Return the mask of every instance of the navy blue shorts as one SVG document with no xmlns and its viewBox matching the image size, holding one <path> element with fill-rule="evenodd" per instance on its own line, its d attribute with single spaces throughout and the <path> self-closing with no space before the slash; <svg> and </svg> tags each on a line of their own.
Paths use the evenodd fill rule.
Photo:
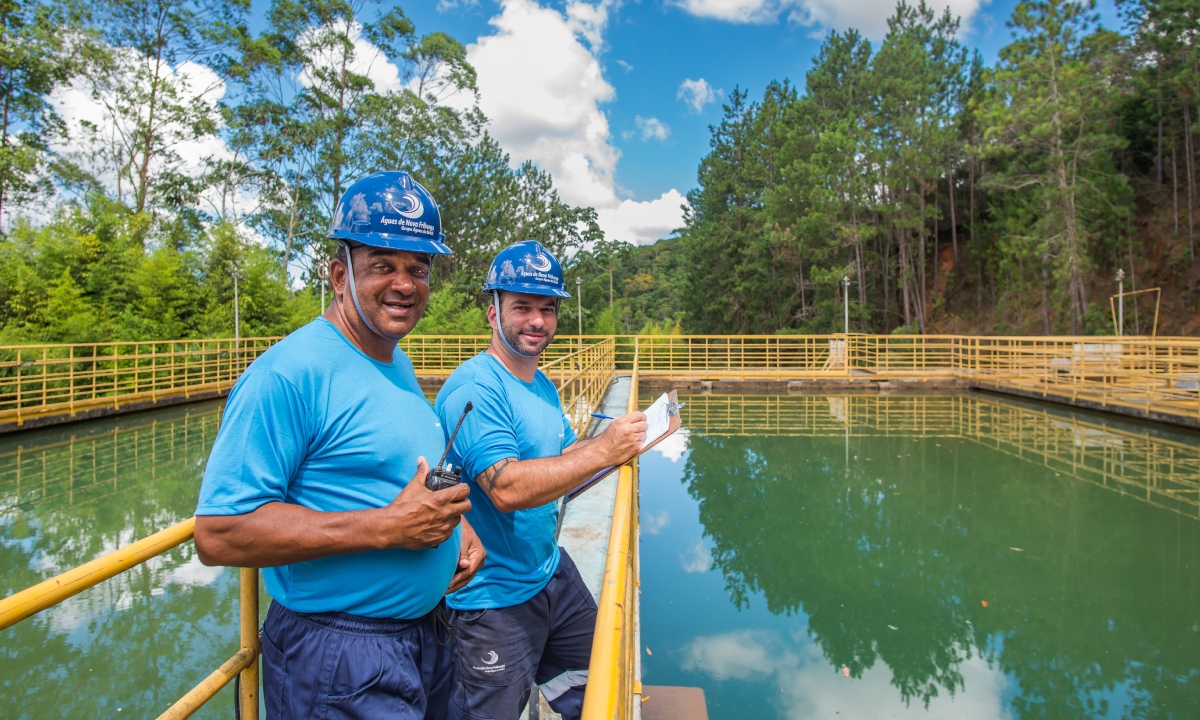
<svg viewBox="0 0 1200 720">
<path fill-rule="evenodd" d="M 574 563 L 565 550 L 560 550 L 560 564 L 547 586 L 531 599 L 519 605 L 495 609 L 451 611 L 451 626 L 454 637 L 454 686 L 451 692 L 449 715 L 455 720 L 516 720 L 531 695 L 532 685 L 536 682 L 552 708 L 567 720 L 580 718 L 597 614 L 596 602 L 582 580 Z"/>
<path fill-rule="evenodd" d="M 446 717 L 452 670 L 445 602 L 420 619 L 412 620 L 376 619 L 334 612 L 307 614 L 293 612 L 277 602 L 272 602 L 262 630 L 263 692 L 267 718 L 357 718 L 374 720 L 384 718 L 441 720 Z"/>
</svg>

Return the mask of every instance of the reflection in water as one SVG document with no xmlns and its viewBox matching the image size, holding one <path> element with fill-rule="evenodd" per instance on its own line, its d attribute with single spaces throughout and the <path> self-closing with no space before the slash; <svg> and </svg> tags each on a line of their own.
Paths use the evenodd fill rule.
<svg viewBox="0 0 1200 720">
<path fill-rule="evenodd" d="M 880 397 L 858 395 L 845 397 L 805 396 L 700 395 L 689 397 L 683 415 L 689 428 L 707 435 L 773 437 L 779 436 L 838 437 L 878 436 L 962 438 L 1072 474 L 1080 479 L 1131 494 L 1200 519 L 1200 444 L 1195 436 L 1175 432 L 1171 438 L 1149 433 L 1145 427 L 1092 414 L 1083 417 L 1015 401 L 1001 401 L 977 394 Z"/>
<path fill-rule="evenodd" d="M 237 650 L 237 573 L 201 565 L 190 542 L 3 631 L 0 655 L 0 704 L 5 718 L 73 717 L 156 716 Z M 204 403 L 54 430 L 24 433 L 0 439 L 0 576 L 5 596 L 192 516 L 206 459 L 220 421 L 220 403 Z M 232 700 L 228 688 L 205 708 L 200 717 L 229 716 Z"/>
<path fill-rule="evenodd" d="M 682 460 L 651 452 L 642 462 L 642 572 L 642 622 L 644 683 L 704 686 L 713 717 L 969 717 L 973 718 L 1200 717 L 1200 520 L 1196 518 L 1200 457 L 1195 436 L 978 396 L 708 396 L 685 397 L 684 423 L 692 432 Z"/>
</svg>

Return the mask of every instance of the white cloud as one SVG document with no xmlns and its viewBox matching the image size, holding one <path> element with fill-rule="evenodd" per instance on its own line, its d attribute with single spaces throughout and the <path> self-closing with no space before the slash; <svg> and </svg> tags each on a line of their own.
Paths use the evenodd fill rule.
<svg viewBox="0 0 1200 720">
<path fill-rule="evenodd" d="M 608 144 L 609 130 L 607 119 L 598 106 L 613 99 L 616 91 L 603 79 L 599 63 L 577 37 L 569 22 L 558 11 L 543 8 L 531 0 L 505 0 L 501 14 L 490 20 L 497 33 L 480 38 L 468 48 L 468 59 L 477 70 L 481 109 L 490 119 L 489 130 L 517 162 L 530 158 L 552 174 L 561 195 L 568 202 L 596 207 L 613 204 L 616 199 L 612 179 L 619 153 Z"/>
<path fill-rule="evenodd" d="M 376 46 L 363 37 L 361 24 L 354 22 L 345 33 L 352 43 L 353 58 L 347 69 L 351 72 L 365 76 L 372 81 L 376 92 L 400 92 L 402 88 L 399 68 L 388 60 Z M 342 45 L 337 35 L 344 31 L 344 23 L 328 28 L 312 27 L 300 34 L 299 42 L 313 58 L 315 67 L 335 70 L 341 63 L 343 55 Z M 312 86 L 313 79 L 306 71 L 298 78 L 304 86 Z"/>
<path fill-rule="evenodd" d="M 451 12 L 461 8 L 464 9 L 478 7 L 480 0 L 438 0 L 436 8 L 439 13 Z"/>
<path fill-rule="evenodd" d="M 667 459 L 674 463 L 681 459 L 688 450 L 690 435 L 690 431 L 686 428 L 681 428 L 674 433 L 661 441 L 651 449 L 660 453 Z"/>
<path fill-rule="evenodd" d="M 619 66 L 623 68 L 626 72 L 630 72 L 634 69 L 633 65 L 623 60 L 618 59 L 616 62 Z"/>
<path fill-rule="evenodd" d="M 705 545 L 703 540 L 699 540 L 696 544 L 680 555 L 681 568 L 687 573 L 692 574 L 698 574 L 708 572 L 712 565 L 712 557 L 709 548 Z"/>
<path fill-rule="evenodd" d="M 621 201 L 614 207 L 598 207 L 597 211 L 599 223 L 609 239 L 641 244 L 653 243 L 657 239 L 670 235 L 672 231 L 683 226 L 683 207 L 686 203 L 686 198 L 677 190 L 673 188 L 655 200 L 640 202 L 628 199 Z"/>
<path fill-rule="evenodd" d="M 588 42 L 594 52 L 601 51 L 603 43 L 603 33 L 608 20 L 608 8 L 614 4 L 614 0 L 601 0 L 594 5 L 576 0 L 567 3 L 566 10 L 569 27 L 575 32 L 583 36 Z"/>
<path fill-rule="evenodd" d="M 964 684 L 956 693 L 942 692 L 926 705 L 919 701 L 904 703 L 892 681 L 890 668 L 881 662 L 863 671 L 860 677 L 846 678 L 823 657 L 817 644 L 804 640 L 789 642 L 764 630 L 741 630 L 697 638 L 683 648 L 683 671 L 704 673 L 718 680 L 729 679 L 772 682 L 779 690 L 771 695 L 776 698 L 780 717 L 792 719 L 837 717 L 860 718 L 886 717 L 893 718 L 1011 720 L 1013 714 L 1004 699 L 1009 680 L 999 668 L 992 667 L 982 658 L 959 650 L 958 668 Z"/>
<path fill-rule="evenodd" d="M 677 92 L 677 99 L 683 100 L 695 113 L 700 113 L 706 105 L 718 102 L 719 98 L 724 94 L 724 90 L 715 90 L 705 79 L 701 78 L 697 80 L 685 79 L 680 85 Z"/>
<path fill-rule="evenodd" d="M 718 680 L 734 679 L 745 680 L 753 678 L 757 680 L 770 675 L 781 665 L 796 665 L 797 658 L 788 652 L 778 653 L 769 647 L 774 639 L 768 633 L 758 630 L 742 630 L 716 635 L 698 637 L 685 647 L 682 669 L 687 672 L 701 671 Z"/>
<path fill-rule="evenodd" d="M 768 24 L 784 19 L 791 23 L 810 27 L 842 30 L 856 28 L 868 37 L 876 39 L 883 37 L 887 30 L 886 21 L 894 12 L 896 3 L 892 0 L 668 0 L 674 5 L 695 16 L 742 24 Z M 946 8 L 963 19 L 965 29 L 973 17 L 988 0 L 928 0 L 929 7 L 939 14 Z"/>
<path fill-rule="evenodd" d="M 640 518 L 639 525 L 642 532 L 652 535 L 658 535 L 669 523 L 670 519 L 669 515 L 665 510 L 658 513 L 647 513 Z"/>
<path fill-rule="evenodd" d="M 677 6 L 690 14 L 701 17 L 736 23 L 768 23 L 776 21 L 785 7 L 794 4 L 786 0 L 668 0 L 669 3 Z"/>
<path fill-rule="evenodd" d="M 615 90 L 605 79 L 596 54 L 601 48 L 611 0 L 596 3 L 568 2 L 565 14 L 530 0 L 503 0 L 500 14 L 490 20 L 494 31 L 468 46 L 468 59 L 477 70 L 481 109 L 490 118 L 489 131 L 517 163 L 529 159 L 551 174 L 562 199 L 568 203 L 596 208 L 603 229 L 610 238 L 637 243 L 651 243 L 683 224 L 682 195 L 674 188 L 654 200 L 641 202 L 619 196 L 614 174 L 621 153 L 611 144 L 612 134 L 601 105 L 615 99 Z"/>
<path fill-rule="evenodd" d="M 635 121 L 636 125 L 640 131 L 642 140 L 655 139 L 662 141 L 668 138 L 671 131 L 669 126 L 654 117 L 644 118 L 640 116 L 636 116 Z"/>
<path fill-rule="evenodd" d="M 95 176 L 108 192 L 117 195 L 118 187 L 115 163 L 112 157 L 114 138 L 131 135 L 136 116 L 130 113 L 113 112 L 109 109 L 119 105 L 114 94 L 94 95 L 91 87 L 81 78 L 55 90 L 47 99 L 65 123 L 67 135 L 51 144 L 54 151 L 73 160 Z M 195 137 L 181 124 L 167 124 L 157 130 L 168 141 L 170 158 L 165 154 L 151 162 L 150 171 L 152 176 L 164 170 L 169 161 L 172 170 L 194 177 L 204 174 L 207 160 L 229 160 L 234 155 L 223 139 L 214 134 Z M 224 83 L 211 68 L 192 62 L 185 62 L 163 74 L 164 81 L 177 89 L 180 105 L 194 100 L 220 125 L 221 121 L 216 108 L 226 89 Z M 206 210 L 219 205 L 218 192 L 210 187 L 200 199 Z M 133 49 L 123 48 L 118 51 L 125 56 L 124 67 L 134 68 L 141 60 Z M 123 81 L 132 84 L 144 80 L 131 72 Z M 252 199 L 239 193 L 234 202 L 250 203 Z M 128 202 L 130 189 L 127 182 L 120 189 Z"/>
</svg>

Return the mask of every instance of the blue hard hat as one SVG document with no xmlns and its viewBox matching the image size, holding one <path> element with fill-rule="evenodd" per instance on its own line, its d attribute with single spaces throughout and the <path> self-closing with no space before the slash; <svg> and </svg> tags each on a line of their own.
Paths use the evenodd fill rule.
<svg viewBox="0 0 1200 720">
<path fill-rule="evenodd" d="M 327 236 L 331 239 L 361 243 L 370 246 L 430 254 L 451 254 L 452 252 L 444 243 L 439 209 L 432 196 L 405 171 L 386 171 L 372 174 L 355 182 L 346 190 L 337 206 Z"/>
<path fill-rule="evenodd" d="M 571 298 L 570 294 L 566 291 L 562 269 L 556 258 L 537 241 L 524 241 L 513 244 L 501 251 L 492 262 L 482 292 L 512 292 L 563 298 Z"/>
</svg>

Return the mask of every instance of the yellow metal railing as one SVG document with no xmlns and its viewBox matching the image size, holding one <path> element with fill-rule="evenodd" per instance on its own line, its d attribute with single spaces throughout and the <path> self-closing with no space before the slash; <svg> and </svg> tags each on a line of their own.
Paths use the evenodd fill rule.
<svg viewBox="0 0 1200 720">
<path fill-rule="evenodd" d="M 638 610 L 638 496 L 638 471 L 636 458 L 619 468 L 612 520 L 582 714 L 583 720 L 608 720 L 632 718 L 636 696 L 640 691 L 636 674 L 638 651 L 636 641 Z M 638 366 L 636 352 L 627 412 L 632 412 L 638 408 Z"/>
<path fill-rule="evenodd" d="M 615 375 L 615 339 L 610 337 L 587 345 L 582 349 L 560 357 L 545 364 L 540 368 L 554 383 L 558 389 L 564 412 L 577 435 L 583 436 L 591 420 L 590 414 L 598 408 Z"/>
<path fill-rule="evenodd" d="M 644 377 L 710 380 L 852 379 L 886 381 L 960 380 L 969 385 L 1108 409 L 1119 409 L 1158 419 L 1185 419 L 1192 424 L 1200 422 L 1200 338 L 888 336 L 850 334 L 822 336 L 664 336 L 634 338 L 639 370 Z"/>
<path fill-rule="evenodd" d="M 1197 389 L 1200 372 L 1200 340 L 1179 338 L 971 338 L 959 338 L 957 374 L 975 386 L 1003 390 L 1075 403 L 1089 403 L 1101 408 L 1122 408 L 1140 414 L 1200 421 L 1200 394 Z"/>
<path fill-rule="evenodd" d="M 239 340 L 229 339 L 88 344 L 0 346 L 0 423 L 14 422 L 20 427 L 30 418 L 110 407 L 117 410 L 122 405 L 133 402 L 229 389 L 248 365 L 280 338 L 248 338 Z"/>
<path fill-rule="evenodd" d="M 1168 419 L 1187 418 L 1190 423 L 1200 422 L 1200 339 L 1128 337 L 1014 337 L 871 335 L 722 336 L 712 335 L 636 336 L 559 336 L 542 355 L 547 367 L 555 367 L 563 357 L 574 356 L 568 364 L 575 368 L 592 346 L 604 346 L 605 359 L 615 371 L 632 370 L 635 356 L 642 377 L 684 380 L 799 380 L 808 379 L 900 381 L 958 380 L 974 386 Z M 229 389 L 245 366 L 280 338 L 252 338 L 237 343 L 229 339 L 164 342 L 0 347 L 0 424 L 91 409 L 165 397 Z M 421 377 L 445 377 L 463 362 L 487 348 L 489 336 L 408 336 L 400 344 Z"/>
<path fill-rule="evenodd" d="M 12 625 L 165 552 L 193 538 L 195 521 L 194 517 L 0 600 L 0 631 Z M 239 702 L 242 718 L 258 717 L 258 656 L 260 652 L 258 637 L 259 598 L 258 591 L 258 570 L 243 568 L 240 572 L 240 647 L 237 653 L 162 714 L 159 719 L 175 719 L 188 717 L 234 678 L 241 674 Z"/>
</svg>

